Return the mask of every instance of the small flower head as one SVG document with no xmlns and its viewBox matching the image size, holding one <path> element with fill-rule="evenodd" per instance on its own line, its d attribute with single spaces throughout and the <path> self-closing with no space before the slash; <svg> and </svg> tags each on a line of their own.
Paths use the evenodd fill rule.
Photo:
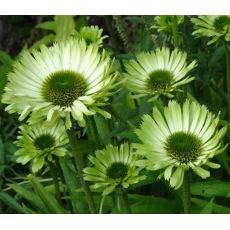
<svg viewBox="0 0 230 230">
<path fill-rule="evenodd" d="M 22 120 L 31 113 L 30 124 L 38 122 L 45 118 L 49 121 L 64 118 L 67 129 L 71 127 L 71 117 L 77 121 L 80 126 L 85 126 L 85 121 L 84 116 L 100 113 L 108 119 L 111 115 L 98 107 L 105 105 L 109 95 L 109 91 L 115 78 L 111 71 L 111 67 L 110 58 L 103 52 L 99 54 L 99 48 L 96 44 L 87 45 L 84 40 L 77 40 L 71 39 L 53 45 L 52 47 L 41 46 L 40 51 L 33 50 L 32 52 L 26 51 L 22 54 L 21 58 L 15 63 L 13 71 L 9 75 L 9 82 L 6 86 L 2 101 L 7 104 L 6 110 L 11 113 L 18 112 L 20 115 L 19 119 Z"/>
<path fill-rule="evenodd" d="M 103 42 L 104 39 L 108 37 L 107 35 L 103 36 L 102 35 L 103 29 L 99 29 L 99 27 L 97 26 L 84 26 L 86 27 L 81 27 L 79 32 L 76 32 L 74 35 L 75 38 L 84 39 L 87 43 L 88 44 L 92 44 L 90 43 L 96 44 L 100 46 L 102 46 Z"/>
<path fill-rule="evenodd" d="M 136 56 L 136 60 L 131 60 L 126 66 L 126 80 L 125 84 L 130 91 L 136 94 L 136 97 L 139 97 L 147 95 L 151 96 L 153 100 L 161 94 L 171 97 L 171 92 L 177 89 L 178 86 L 185 84 L 193 80 L 195 78 L 187 76 L 187 73 L 191 70 L 196 66 L 196 62 L 194 61 L 188 65 L 186 62 L 187 54 L 176 49 L 170 54 L 169 48 L 164 48 L 153 51 L 149 53 L 142 53 Z"/>
<path fill-rule="evenodd" d="M 222 38 L 226 41 L 230 41 L 230 16 L 224 15 L 221 16 L 213 15 L 205 16 L 199 16 L 196 18 L 192 18 L 191 21 L 192 21 L 194 25 L 194 29 L 195 29 L 193 33 L 196 37 L 208 37 L 212 39 L 208 42 L 208 45 L 213 43 L 217 41 L 218 39 Z"/>
<path fill-rule="evenodd" d="M 119 147 L 119 148 L 112 145 L 108 145 L 104 150 L 100 150 L 96 151 L 95 156 L 89 156 L 89 159 L 93 166 L 84 169 L 84 178 L 85 180 L 94 182 L 93 188 L 97 189 L 99 188 L 103 189 L 103 195 L 107 195 L 111 193 L 117 186 L 121 186 L 124 188 L 128 188 L 130 184 L 134 184 L 146 178 L 143 176 L 139 176 L 139 172 L 140 172 L 142 168 L 136 167 L 136 163 L 138 156 L 134 154 L 132 146 L 131 148 L 126 142 Z"/>
<path fill-rule="evenodd" d="M 46 161 L 52 161 L 54 156 L 64 156 L 68 152 L 65 146 L 68 142 L 68 139 L 63 122 L 59 121 L 61 122 L 56 123 L 52 126 L 49 126 L 46 122 L 40 123 L 31 126 L 25 125 L 20 126 L 20 134 L 17 138 L 16 145 L 20 148 L 15 154 L 17 157 L 17 162 L 22 163 L 23 165 L 31 161 L 32 163 L 32 171 L 35 172 L 42 168 Z"/>
<path fill-rule="evenodd" d="M 226 131 L 226 127 L 224 127 L 218 131 L 217 128 L 219 118 L 214 116 L 205 106 L 202 106 L 195 102 L 191 103 L 187 100 L 182 107 L 175 101 L 170 101 L 168 107 L 165 107 L 163 112 L 161 112 L 156 108 L 153 109 L 152 117 L 148 115 L 144 115 L 142 124 L 140 128 L 135 131 L 141 141 L 141 144 L 135 144 L 139 154 L 146 158 L 138 162 L 138 165 L 143 166 L 150 170 L 155 170 L 164 169 L 164 178 L 170 181 L 170 185 L 177 189 L 182 185 L 184 176 L 184 171 L 191 168 L 194 172 L 202 178 L 209 177 L 210 172 L 201 167 L 205 165 L 212 168 L 217 168 L 221 165 L 208 161 L 212 158 L 223 151 L 226 147 L 221 145 L 221 140 Z"/>
<path fill-rule="evenodd" d="M 163 31 L 167 33 L 172 34 L 172 30 L 173 24 L 172 17 L 175 17 L 177 22 L 177 25 L 179 25 L 183 23 L 184 21 L 184 16 L 179 16 L 181 15 L 176 16 L 162 15 L 160 16 L 156 16 L 154 19 L 156 23 L 156 25 L 152 27 L 155 28 L 159 31 L 157 32 Z"/>
</svg>

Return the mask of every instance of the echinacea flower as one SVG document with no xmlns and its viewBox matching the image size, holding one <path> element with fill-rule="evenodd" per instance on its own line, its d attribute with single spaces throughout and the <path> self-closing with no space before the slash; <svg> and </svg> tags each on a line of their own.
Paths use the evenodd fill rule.
<svg viewBox="0 0 230 230">
<path fill-rule="evenodd" d="M 126 68 L 127 73 L 125 74 L 126 80 L 125 84 L 128 89 L 135 94 L 136 97 L 140 97 L 148 95 L 152 97 L 152 100 L 156 99 L 161 93 L 167 96 L 172 97 L 172 92 L 176 90 L 178 86 L 183 85 L 193 80 L 195 78 L 187 76 L 187 73 L 191 70 L 196 66 L 196 61 L 191 62 L 188 66 L 186 62 L 187 54 L 176 49 L 171 52 L 168 48 L 163 47 L 162 49 L 158 49 L 149 53 L 142 53 L 136 56 L 136 60 L 129 61 L 125 68 Z"/>
<path fill-rule="evenodd" d="M 35 172 L 42 168 L 46 161 L 53 161 L 53 156 L 57 156 L 60 157 L 66 155 L 68 151 L 65 146 L 68 142 L 68 138 L 65 129 L 64 122 L 60 121 L 50 126 L 45 122 L 29 126 L 30 125 L 24 125 L 20 126 L 20 133 L 17 138 L 16 145 L 20 148 L 14 153 L 17 157 L 17 162 L 20 163 L 25 164 L 31 161 L 32 165 L 32 171 Z"/>
<path fill-rule="evenodd" d="M 138 158 L 138 156 L 134 154 L 133 149 L 129 144 L 125 143 L 119 147 L 111 145 L 107 145 L 105 149 L 101 150 L 97 150 L 95 153 L 95 157 L 91 155 L 89 157 L 90 162 L 94 165 L 92 167 L 88 167 L 83 170 L 84 174 L 84 179 L 88 181 L 92 181 L 94 183 L 92 187 L 95 189 L 99 189 L 99 188 L 103 190 L 103 195 L 107 195 L 114 191 L 117 186 L 121 186 L 128 189 L 129 185 L 137 183 L 145 178 L 145 176 L 140 176 L 139 173 L 141 170 L 141 168 L 136 166 L 136 162 Z"/>
<path fill-rule="evenodd" d="M 185 171 L 191 169 L 202 178 L 206 178 L 210 176 L 210 172 L 202 167 L 204 166 L 214 168 L 218 168 L 220 165 L 209 161 L 214 156 L 221 153 L 226 147 L 221 144 L 222 137 L 226 132 L 226 127 L 224 127 L 219 130 L 217 128 L 219 117 L 214 115 L 208 111 L 206 107 L 202 106 L 195 102 L 190 102 L 186 100 L 182 107 L 175 101 L 170 101 L 167 107 L 161 112 L 155 107 L 152 116 L 148 115 L 143 115 L 143 122 L 140 127 L 136 132 L 142 144 L 135 144 L 139 154 L 146 158 L 138 162 L 138 165 L 144 166 L 149 170 L 156 170 L 163 169 L 164 178 L 169 181 L 171 186 L 177 189 L 182 185 Z"/>
<path fill-rule="evenodd" d="M 111 71 L 111 66 L 110 59 L 104 52 L 100 53 L 96 44 L 87 45 L 84 40 L 71 39 L 53 45 L 52 47 L 41 46 L 40 51 L 35 50 L 31 51 L 25 51 L 16 63 L 15 61 L 13 71 L 9 73 L 9 82 L 6 86 L 2 101 L 7 104 L 6 110 L 10 113 L 16 112 L 20 114 L 19 120 L 23 120 L 31 113 L 30 124 L 46 119 L 47 121 L 56 120 L 61 118 L 65 119 L 66 128 L 71 128 L 71 116 L 81 126 L 85 126 L 85 120 L 84 116 L 100 113 L 108 119 L 111 115 L 99 107 L 105 105 L 115 78 Z"/>
<path fill-rule="evenodd" d="M 175 16 L 169 15 L 159 15 L 161 16 L 156 16 L 154 19 L 154 20 L 156 23 L 157 24 L 151 27 L 154 28 L 155 28 L 159 31 L 157 32 L 163 31 L 167 33 L 172 33 L 173 22 L 172 18 L 175 17 L 176 19 L 177 25 L 179 25 L 183 23 L 184 21 L 184 16 L 179 15 Z"/>
<path fill-rule="evenodd" d="M 230 41 L 230 16 L 224 15 L 219 16 L 217 15 L 207 15 L 205 16 L 198 16 L 196 19 L 195 17 L 191 19 L 194 25 L 194 29 L 195 29 L 193 33 L 196 37 L 208 37 L 212 39 L 208 42 L 208 46 L 209 45 L 215 42 L 219 39 L 222 38 L 226 41 Z"/>
<path fill-rule="evenodd" d="M 97 26 L 83 26 L 85 27 L 81 27 L 79 31 L 74 34 L 75 39 L 76 38 L 83 39 L 88 43 L 86 44 L 90 44 L 92 43 L 96 44 L 100 46 L 103 44 L 103 40 L 109 36 L 106 35 L 102 36 L 103 29 L 99 29 L 99 27 Z"/>
</svg>

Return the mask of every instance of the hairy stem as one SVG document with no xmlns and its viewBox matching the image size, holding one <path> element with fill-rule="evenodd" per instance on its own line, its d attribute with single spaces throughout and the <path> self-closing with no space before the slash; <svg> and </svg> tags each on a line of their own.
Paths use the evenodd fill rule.
<svg viewBox="0 0 230 230">
<path fill-rule="evenodd" d="M 96 213 L 96 210 L 93 198 L 89 187 L 87 183 L 83 178 L 83 176 L 82 171 L 84 167 L 83 163 L 83 159 L 82 154 L 79 149 L 78 146 L 77 139 L 75 133 L 74 127 L 72 126 L 67 132 L 69 139 L 69 141 L 73 151 L 73 155 L 77 168 L 77 169 L 79 176 L 80 181 L 84 191 L 87 203 L 88 203 L 89 209 L 92 214 Z"/>
</svg>

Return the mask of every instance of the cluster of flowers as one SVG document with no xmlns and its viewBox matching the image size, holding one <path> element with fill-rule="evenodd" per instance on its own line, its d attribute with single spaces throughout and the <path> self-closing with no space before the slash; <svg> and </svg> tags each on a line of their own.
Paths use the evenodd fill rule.
<svg viewBox="0 0 230 230">
<path fill-rule="evenodd" d="M 16 142 L 19 148 L 16 154 L 18 156 L 17 161 L 24 164 L 32 160 L 32 171 L 36 172 L 43 167 L 45 161 L 52 161 L 54 155 L 63 156 L 68 153 L 67 147 L 68 141 L 66 130 L 71 128 L 74 119 L 82 128 L 86 125 L 85 117 L 98 113 L 109 119 L 111 115 L 101 107 L 107 104 L 112 93 L 115 83 L 119 82 L 118 75 L 113 69 L 113 64 L 107 52 L 102 47 L 103 40 L 106 36 L 102 37 L 102 30 L 97 27 L 84 27 L 68 40 L 57 43 L 50 47 L 41 46 L 40 50 L 25 51 L 14 64 L 14 69 L 9 75 L 2 102 L 9 105 L 5 109 L 10 113 L 20 113 L 19 121 L 27 120 L 20 128 L 20 134 Z M 143 115 L 141 126 L 135 130 L 141 143 L 129 144 L 125 143 L 119 146 L 108 145 L 105 149 L 96 151 L 94 155 L 88 156 L 92 166 L 84 169 L 84 179 L 94 182 L 93 187 L 103 189 L 103 195 L 110 194 L 118 185 L 128 189 L 130 184 L 137 183 L 146 178 L 139 172 L 144 169 L 151 170 L 165 169 L 162 174 L 166 180 L 169 180 L 171 186 L 177 189 L 182 185 L 185 171 L 191 169 L 202 178 L 208 177 L 210 173 L 201 166 L 205 165 L 212 168 L 218 168 L 219 165 L 210 161 L 215 155 L 221 153 L 226 147 L 221 144 L 221 139 L 226 131 L 226 126 L 219 130 L 217 128 L 219 118 L 213 114 L 203 105 L 187 100 L 181 105 L 172 99 L 162 110 L 154 107 L 151 115 Z M 174 91 L 179 90 L 178 87 L 188 83 L 195 78 L 187 75 L 196 65 L 196 60 L 187 65 L 187 54 L 177 49 L 172 51 L 168 48 L 164 47 L 153 51 L 138 54 L 135 60 L 131 60 L 125 65 L 126 72 L 120 75 L 126 80 L 122 82 L 136 99 L 143 96 L 148 96 L 150 101 L 154 100 L 162 94 L 172 98 Z M 230 41 L 230 16 L 201 16 L 192 20 L 196 29 L 193 34 L 212 37 L 211 43 L 223 36 L 226 41 Z"/>
</svg>

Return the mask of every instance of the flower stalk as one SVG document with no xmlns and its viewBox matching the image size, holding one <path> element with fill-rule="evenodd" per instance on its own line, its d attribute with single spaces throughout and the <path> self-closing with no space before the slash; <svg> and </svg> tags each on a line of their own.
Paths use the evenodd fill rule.
<svg viewBox="0 0 230 230">
<path fill-rule="evenodd" d="M 184 214 L 190 214 L 191 212 L 191 206 L 190 193 L 191 177 L 191 172 L 192 171 L 189 170 L 185 171 L 184 180 L 182 188 L 183 196 L 182 195 L 183 200 L 184 212 Z"/>
<path fill-rule="evenodd" d="M 113 196 L 114 194 L 115 211 L 115 213 L 120 214 L 130 214 L 131 212 L 131 211 L 128 201 L 128 196 L 125 190 L 120 186 L 118 186 L 114 191 Z"/>
<path fill-rule="evenodd" d="M 91 214 L 97 213 L 96 212 L 96 210 L 93 198 L 89 187 L 87 183 L 83 178 L 83 176 L 82 171 L 84 166 L 83 163 L 83 159 L 82 154 L 79 149 L 77 143 L 77 138 L 75 138 L 75 131 L 73 126 L 68 130 L 67 131 L 67 136 L 68 134 L 70 144 L 73 151 L 73 155 L 77 168 L 77 169 L 79 176 L 80 181 L 84 191 L 85 195 Z"/>
<path fill-rule="evenodd" d="M 51 174 L 53 178 L 55 189 L 55 197 L 59 200 L 57 201 L 61 201 L 61 198 L 59 184 L 58 177 L 56 169 L 54 163 L 50 161 L 47 161 L 50 169 Z"/>
</svg>

